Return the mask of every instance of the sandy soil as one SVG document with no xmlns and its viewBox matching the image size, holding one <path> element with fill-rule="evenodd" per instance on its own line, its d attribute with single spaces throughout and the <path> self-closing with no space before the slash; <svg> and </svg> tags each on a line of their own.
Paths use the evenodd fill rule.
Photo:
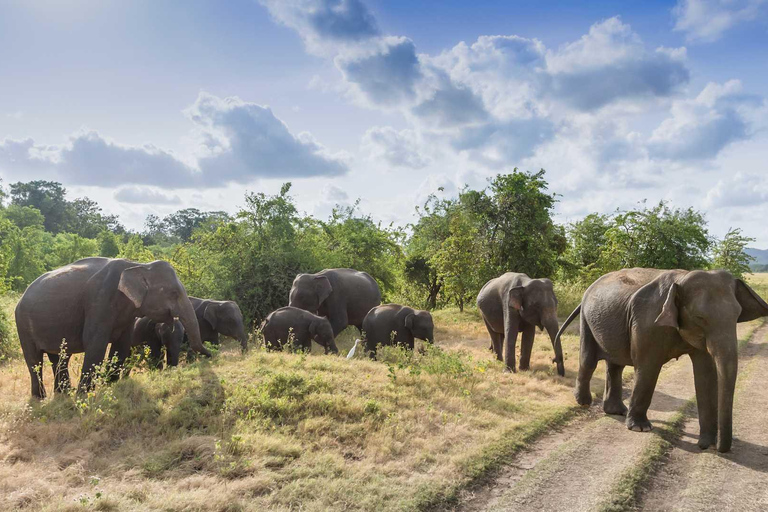
<svg viewBox="0 0 768 512">
<path fill-rule="evenodd" d="M 588 414 L 562 430 L 545 436 L 520 455 L 487 486 L 467 493 L 458 509 L 463 511 L 540 510 L 546 511 L 559 510 L 579 511 L 596 510 L 609 497 L 611 490 L 624 471 L 635 465 L 645 449 L 654 439 L 654 434 L 633 432 L 626 429 L 623 417 L 603 415 L 601 401 L 595 401 Z M 755 510 L 768 505 L 768 478 L 765 467 L 768 462 L 768 430 L 764 421 L 768 396 L 764 392 L 768 383 L 768 368 L 757 368 L 748 374 L 751 385 L 740 391 L 737 405 L 735 434 L 739 439 L 734 443 L 733 454 L 723 459 L 712 453 L 701 454 L 691 436 L 698 434 L 698 423 L 694 417 L 686 426 L 687 437 L 679 450 L 702 465 L 706 459 L 722 460 L 722 472 L 730 471 L 729 466 L 738 465 L 745 475 L 745 480 L 732 488 L 742 501 L 720 501 L 717 506 L 710 498 L 701 499 L 714 509 Z M 691 361 L 686 356 L 666 365 L 661 374 L 648 415 L 652 423 L 657 426 L 672 419 L 695 394 Z M 758 350 L 756 341 L 742 351 L 743 368 L 756 364 L 768 366 L 768 347 Z M 713 494 L 724 500 L 732 499 L 720 493 L 724 476 L 719 476 L 716 484 L 706 484 Z M 701 506 L 693 503 L 683 508 L 667 507 L 662 503 L 657 508 L 664 510 L 701 510 Z M 767 325 L 756 332 L 753 339 L 761 341 L 762 348 L 768 329 Z M 740 489 L 753 489 L 748 499 Z M 670 496 L 669 504 L 679 502 L 678 496 Z M 702 466 L 702 473 L 713 474 L 710 468 Z M 688 469 L 682 467 L 678 475 L 687 475 Z M 625 403 L 629 390 L 630 385 L 625 384 Z M 759 396 L 762 387 L 762 398 L 748 395 L 751 391 Z M 731 508 L 731 503 L 742 503 L 739 508 Z M 652 510 L 650 501 L 642 508 Z M 695 498 L 700 491 L 693 489 L 691 493 Z M 762 479 L 760 491 L 754 486 Z M 670 485 L 669 489 L 678 489 L 680 485 Z M 741 464 L 732 461 L 746 458 Z M 745 401 L 751 405 L 748 410 L 744 405 Z M 762 419 L 763 429 L 758 426 Z"/>
</svg>

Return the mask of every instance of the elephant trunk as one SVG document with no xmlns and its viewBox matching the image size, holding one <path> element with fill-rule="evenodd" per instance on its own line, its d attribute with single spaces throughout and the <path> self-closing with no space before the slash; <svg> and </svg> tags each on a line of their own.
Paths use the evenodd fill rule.
<svg viewBox="0 0 768 512">
<path fill-rule="evenodd" d="M 713 357 L 717 373 L 718 397 L 718 435 L 717 450 L 722 453 L 730 451 L 732 442 L 732 428 L 733 400 L 737 376 L 738 364 L 737 344 L 735 338 L 727 343 L 712 343 L 708 348 Z"/>
<path fill-rule="evenodd" d="M 238 330 L 238 334 L 237 334 L 236 338 L 239 342 L 240 343 L 242 352 L 246 352 L 247 350 L 247 344 L 248 338 L 245 332 L 245 328 L 241 325 Z"/>
<path fill-rule="evenodd" d="M 550 338 L 555 354 L 554 362 L 556 363 L 558 376 L 565 376 L 564 362 L 562 350 L 562 347 L 557 336 L 559 326 L 556 317 L 555 317 L 548 320 L 543 324 Z"/>
<path fill-rule="evenodd" d="M 197 352 L 211 358 L 211 353 L 203 345 L 199 327 L 195 312 L 186 294 L 182 294 L 179 299 L 177 307 L 177 311 L 178 317 L 186 332 L 189 342 L 191 348 Z"/>
</svg>

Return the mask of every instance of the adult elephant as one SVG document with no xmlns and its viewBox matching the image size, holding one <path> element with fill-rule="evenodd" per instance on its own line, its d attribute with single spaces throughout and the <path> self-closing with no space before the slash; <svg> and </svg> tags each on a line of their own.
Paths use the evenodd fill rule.
<svg viewBox="0 0 768 512">
<path fill-rule="evenodd" d="M 162 369 L 162 347 L 165 347 L 167 366 L 177 366 L 182 344 L 186 334 L 183 326 L 179 320 L 169 323 L 163 323 L 157 322 L 149 317 L 143 317 L 136 319 L 131 331 L 131 347 L 138 347 L 148 346 L 150 350 L 150 364 L 157 369 Z"/>
<path fill-rule="evenodd" d="M 325 348 L 325 353 L 339 353 L 335 343 L 335 337 L 330 323 L 327 318 L 315 315 L 305 310 L 289 306 L 278 309 L 269 314 L 261 326 L 261 331 L 264 337 L 266 347 L 270 350 L 277 350 L 290 341 L 298 348 L 310 351 L 312 339 Z"/>
<path fill-rule="evenodd" d="M 240 344 L 243 351 L 247 350 L 247 336 L 245 330 L 243 316 L 239 306 L 233 301 L 223 301 L 188 297 L 194 309 L 200 330 L 201 341 L 208 341 L 216 345 L 220 344 L 219 335 L 223 335 L 236 339 Z"/>
<path fill-rule="evenodd" d="M 604 409 L 607 414 L 627 414 L 626 425 L 630 430 L 645 431 L 652 429 L 647 415 L 661 366 L 671 359 L 689 353 L 693 364 L 700 430 L 699 447 L 705 449 L 717 442 L 718 452 L 729 452 L 732 442 L 732 405 L 738 365 L 736 324 L 768 315 L 768 304 L 746 284 L 725 271 L 693 271 L 634 268 L 613 272 L 602 276 L 587 289 L 580 304 L 561 327 L 557 338 L 577 315 L 581 313 L 580 365 L 575 395 L 578 403 L 585 406 L 591 404 L 590 380 L 599 360 L 606 360 L 607 370 Z M 628 411 L 622 400 L 622 371 L 625 366 L 635 366 L 635 381 Z"/>
<path fill-rule="evenodd" d="M 377 345 L 385 346 L 393 344 L 399 344 L 413 350 L 416 338 L 429 342 L 434 342 L 434 325 L 432 317 L 428 311 L 418 310 L 397 304 L 386 304 L 372 308 L 366 316 L 364 320 L 362 329 L 365 334 L 366 348 L 371 357 L 375 358 Z"/>
<path fill-rule="evenodd" d="M 525 274 L 509 272 L 487 282 L 478 294 L 477 304 L 491 338 L 492 346 L 498 360 L 503 361 L 508 370 L 515 372 L 515 352 L 518 332 L 522 332 L 520 363 L 520 370 L 529 370 L 531 354 L 536 328 L 546 329 L 552 343 L 555 354 L 554 361 L 557 367 L 557 373 L 561 376 L 565 374 L 562 350 L 559 344 L 554 343 L 558 331 L 557 302 L 552 283 L 549 279 L 532 279 Z"/>
<path fill-rule="evenodd" d="M 327 269 L 315 274 L 300 274 L 295 278 L 290 292 L 289 305 L 323 316 L 327 317 L 333 329 L 335 337 L 348 326 L 352 325 L 362 330 L 363 321 L 370 310 L 381 303 L 381 294 L 377 283 L 369 274 L 351 269 Z"/>
<path fill-rule="evenodd" d="M 67 358 L 74 353 L 85 353 L 79 388 L 84 391 L 91 389 L 94 369 L 103 363 L 107 345 L 111 343 L 120 366 L 130 352 L 130 330 L 135 318 L 146 316 L 158 322 L 171 322 L 178 318 L 188 333 L 192 349 L 210 357 L 210 352 L 203 347 L 196 318 L 184 287 L 170 264 L 162 261 L 142 264 L 123 259 L 87 258 L 42 275 L 29 286 L 18 303 L 15 312 L 18 332 L 25 360 L 30 373 L 32 395 L 41 398 L 45 396 L 41 369 L 45 352 L 54 367 L 55 389 L 62 390 L 68 386 L 69 380 L 66 362 L 59 364 L 59 352 L 64 345 Z"/>
</svg>

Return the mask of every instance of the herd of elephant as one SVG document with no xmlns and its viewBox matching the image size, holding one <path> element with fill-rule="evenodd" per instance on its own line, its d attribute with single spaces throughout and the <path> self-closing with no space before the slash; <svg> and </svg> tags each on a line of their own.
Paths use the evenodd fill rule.
<svg viewBox="0 0 768 512">
<path fill-rule="evenodd" d="M 566 375 L 560 337 L 569 324 L 580 314 L 580 355 L 575 395 L 579 405 L 591 405 L 590 381 L 599 360 L 607 361 L 603 410 L 608 414 L 625 415 L 627 428 L 643 432 L 652 429 L 647 414 L 661 367 L 668 361 L 688 353 L 692 359 L 700 429 L 699 445 L 703 450 L 715 444 L 721 453 L 731 449 L 733 400 L 738 366 L 737 323 L 768 316 L 768 305 L 749 285 L 725 271 L 689 271 L 633 268 L 609 273 L 596 280 L 584 293 L 581 303 L 560 326 L 557 317 L 557 302 L 552 281 L 510 272 L 489 281 L 480 291 L 476 302 L 491 339 L 491 349 L 509 371 L 516 371 L 516 340 L 522 332 L 519 369 L 528 370 L 536 327 L 549 333 L 558 375 Z M 133 346 L 148 345 L 156 366 L 165 345 L 168 365 L 176 365 L 184 338 L 195 351 L 210 357 L 202 342 L 218 343 L 219 334 L 237 339 L 245 351 L 247 340 L 241 311 L 234 302 L 190 298 L 170 264 L 160 261 L 142 264 L 121 259 L 87 258 L 40 276 L 28 287 L 16 308 L 16 322 L 24 357 L 30 372 L 32 396 L 45 397 L 41 368 L 46 353 L 54 369 L 54 389 L 61 392 L 69 387 L 68 360 L 72 353 L 85 353 L 79 388 L 90 389 L 95 369 L 102 364 L 108 344 L 111 358 L 120 369 Z M 402 344 L 413 350 L 415 338 L 434 342 L 434 326 L 431 313 L 396 304 L 381 304 L 381 292 L 375 280 L 367 273 L 349 269 L 328 269 L 315 274 L 299 274 L 293 282 L 288 305 L 269 314 L 260 327 L 267 349 L 279 349 L 290 339 L 296 347 L 309 349 L 313 340 L 331 353 L 338 353 L 334 338 L 348 326 L 356 326 L 365 336 L 367 352 L 374 358 L 377 345 Z M 627 409 L 622 399 L 622 373 L 625 366 L 635 367 L 635 383 Z"/>
</svg>

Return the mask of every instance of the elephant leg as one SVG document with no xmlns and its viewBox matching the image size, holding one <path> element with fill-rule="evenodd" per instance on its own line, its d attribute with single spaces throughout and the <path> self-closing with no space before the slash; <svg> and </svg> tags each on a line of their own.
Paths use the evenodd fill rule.
<svg viewBox="0 0 768 512">
<path fill-rule="evenodd" d="M 495 332 L 489 323 L 485 320 L 485 324 L 490 336 L 491 340 L 491 345 L 490 349 L 496 354 L 497 360 L 503 361 L 503 355 L 502 351 L 503 347 L 503 334 Z"/>
<path fill-rule="evenodd" d="M 626 415 L 628 409 L 624 404 L 622 398 L 622 375 L 624 366 L 612 363 L 606 361 L 606 369 L 605 388 L 603 405 L 604 413 L 612 415 Z"/>
<path fill-rule="evenodd" d="M 712 357 L 704 351 L 696 350 L 690 354 L 693 365 L 694 376 L 700 431 L 698 446 L 702 449 L 706 449 L 710 446 L 715 444 L 717 438 L 718 420 L 718 380 L 716 368 Z"/>
<path fill-rule="evenodd" d="M 516 344 L 520 319 L 512 314 L 505 314 L 504 352 L 504 361 L 507 371 L 516 372 L 516 364 L 515 360 L 516 354 Z"/>
<path fill-rule="evenodd" d="M 654 361 L 640 362 L 635 366 L 635 381 L 626 421 L 627 428 L 634 431 L 639 431 L 643 432 L 652 430 L 652 426 L 647 417 L 647 411 L 651 403 L 657 381 L 662 365 Z"/>
<path fill-rule="evenodd" d="M 127 377 L 131 370 L 125 366 L 125 362 L 131 351 L 130 329 L 126 328 L 117 339 L 112 342 L 108 358 L 110 366 L 110 370 L 108 376 L 108 382 L 116 382 L 121 376 Z"/>
<path fill-rule="evenodd" d="M 580 362 L 576 388 L 574 394 L 579 405 L 586 406 L 590 406 L 592 402 L 592 396 L 590 388 L 590 382 L 597 365 L 598 359 L 598 348 L 597 343 L 583 315 L 582 314 L 580 328 Z"/>
<path fill-rule="evenodd" d="M 58 354 L 48 353 L 48 358 L 51 363 L 54 376 L 54 392 L 64 393 L 68 392 L 70 385 L 70 378 L 68 368 L 69 360 L 71 356 L 70 354 L 66 354 L 63 358 Z"/>
<path fill-rule="evenodd" d="M 528 370 L 530 367 L 530 360 L 535 337 L 535 325 L 525 323 L 522 328 L 520 364 L 519 365 L 520 370 Z"/>
<path fill-rule="evenodd" d="M 44 352 L 39 350 L 30 343 L 24 343 L 22 340 L 22 349 L 26 364 L 30 374 L 31 384 L 31 392 L 32 396 L 42 399 L 46 397 L 42 374 Z"/>
</svg>

